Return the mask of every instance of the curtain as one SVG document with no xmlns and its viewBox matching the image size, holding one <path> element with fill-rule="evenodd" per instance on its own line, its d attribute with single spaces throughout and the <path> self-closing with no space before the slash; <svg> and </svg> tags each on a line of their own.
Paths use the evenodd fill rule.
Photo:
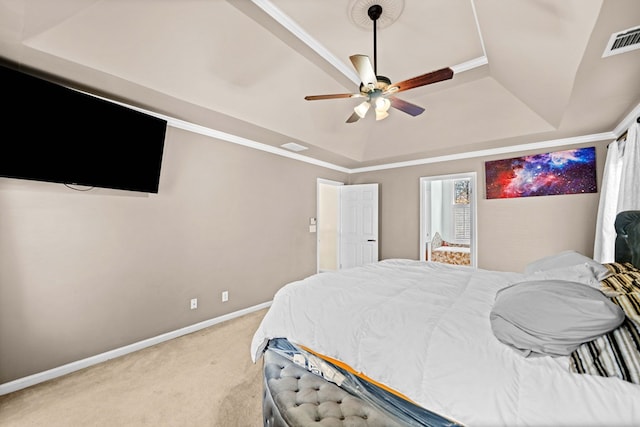
<svg viewBox="0 0 640 427">
<path fill-rule="evenodd" d="M 594 260 L 604 263 L 613 262 L 615 258 L 615 241 L 616 233 L 614 227 L 615 216 L 620 212 L 628 210 L 640 210 L 640 124 L 635 123 L 628 129 L 626 140 L 612 142 L 608 148 L 600 194 L 600 198 L 597 217 L 594 251 Z"/>
</svg>

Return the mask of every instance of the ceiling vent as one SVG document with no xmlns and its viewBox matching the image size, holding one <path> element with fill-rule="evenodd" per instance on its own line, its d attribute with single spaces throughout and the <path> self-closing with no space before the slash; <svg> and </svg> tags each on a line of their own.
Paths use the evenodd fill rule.
<svg viewBox="0 0 640 427">
<path fill-rule="evenodd" d="M 612 34 L 603 55 L 605 57 L 626 52 L 640 48 L 640 26 L 632 28 Z"/>
<path fill-rule="evenodd" d="M 303 146 L 294 142 L 291 142 L 283 144 L 280 146 L 282 147 L 289 150 L 297 152 L 306 150 L 308 147 Z"/>
</svg>

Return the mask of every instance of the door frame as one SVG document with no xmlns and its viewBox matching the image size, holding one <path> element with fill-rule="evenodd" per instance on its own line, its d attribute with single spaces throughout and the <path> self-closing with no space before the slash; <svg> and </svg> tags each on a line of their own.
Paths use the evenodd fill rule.
<svg viewBox="0 0 640 427">
<path fill-rule="evenodd" d="M 427 241 L 426 236 L 427 228 L 426 219 L 428 213 L 426 207 L 427 202 L 425 198 L 426 184 L 435 181 L 440 181 L 466 178 L 470 178 L 470 199 L 471 221 L 470 253 L 471 257 L 471 266 L 477 268 L 478 263 L 477 242 L 477 172 L 468 172 L 464 173 L 451 174 L 423 177 L 420 178 L 420 228 L 419 251 L 419 260 L 426 261 L 426 255 Z"/>
</svg>

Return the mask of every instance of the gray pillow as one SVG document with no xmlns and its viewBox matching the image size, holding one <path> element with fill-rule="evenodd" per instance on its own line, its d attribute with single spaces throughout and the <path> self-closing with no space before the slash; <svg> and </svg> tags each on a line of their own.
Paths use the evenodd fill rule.
<svg viewBox="0 0 640 427">
<path fill-rule="evenodd" d="M 529 281 L 558 280 L 568 281 L 581 283 L 605 292 L 605 288 L 601 280 L 599 280 L 593 270 L 585 264 L 578 264 L 571 266 L 544 270 L 533 273 L 527 274 L 523 280 Z"/>
<path fill-rule="evenodd" d="M 593 272 L 594 278 L 598 281 L 602 280 L 612 273 L 602 264 L 584 255 L 572 250 L 568 250 L 538 259 L 528 264 L 525 268 L 525 273 L 528 274 L 540 272 L 555 269 L 575 266 L 580 264 L 585 266 Z"/>
<path fill-rule="evenodd" d="M 571 354 L 581 344 L 592 340 L 616 328 L 624 321 L 625 313 L 598 290 L 581 283 L 561 280 L 542 280 L 517 283 L 501 290 L 497 294 L 490 316 L 492 330 L 498 340 L 527 356 L 536 355 L 562 356 Z"/>
</svg>

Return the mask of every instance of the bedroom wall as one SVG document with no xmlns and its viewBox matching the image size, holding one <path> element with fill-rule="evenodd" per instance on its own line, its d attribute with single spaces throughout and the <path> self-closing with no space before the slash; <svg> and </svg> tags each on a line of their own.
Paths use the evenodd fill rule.
<svg viewBox="0 0 640 427">
<path fill-rule="evenodd" d="M 347 182 L 348 177 L 343 173 L 168 127 L 159 194 L 145 194 L 96 188 L 89 191 L 75 191 L 63 185 L 1 178 L 0 188 L 0 383 L 11 381 L 271 300 L 275 291 L 285 283 L 302 278 L 316 272 L 316 235 L 309 232 L 309 218 L 316 216 L 316 178 Z M 189 310 L 190 298 L 198 298 L 198 309 Z M 221 303 L 222 290 L 229 290 L 229 302 Z"/>
<path fill-rule="evenodd" d="M 313 274 L 316 269 L 316 235 L 308 231 L 309 218 L 316 216 L 316 178 L 353 183 L 380 182 L 380 258 L 418 258 L 419 234 L 419 177 L 474 171 L 478 174 L 478 243 L 480 268 L 520 271 L 529 260 L 570 248 L 591 256 L 599 194 L 573 195 L 494 200 L 484 200 L 484 161 L 526 154 L 521 153 L 354 174 L 346 174 L 169 127 L 167 135 L 159 194 L 150 195 L 97 188 L 83 193 L 55 184 L 0 178 L 0 384 L 272 300 L 274 292 L 285 283 Z M 600 184 L 608 140 L 595 144 Z M 222 304 L 219 293 L 227 289 L 231 300 Z M 189 299 L 198 298 L 198 310 L 189 310 Z"/>
<path fill-rule="evenodd" d="M 379 205 L 380 249 L 380 259 L 391 258 L 402 258 L 419 259 L 419 199 L 420 177 L 470 172 L 477 172 L 477 194 L 478 264 L 479 268 L 507 271 L 522 271 L 527 263 L 538 258 L 565 250 L 575 250 L 592 257 L 599 193 L 531 197 L 511 199 L 485 199 L 484 161 L 591 146 L 596 146 L 598 190 L 601 183 L 608 141 L 602 142 L 495 156 L 437 163 L 393 169 L 352 174 L 350 184 L 380 183 Z"/>
</svg>

